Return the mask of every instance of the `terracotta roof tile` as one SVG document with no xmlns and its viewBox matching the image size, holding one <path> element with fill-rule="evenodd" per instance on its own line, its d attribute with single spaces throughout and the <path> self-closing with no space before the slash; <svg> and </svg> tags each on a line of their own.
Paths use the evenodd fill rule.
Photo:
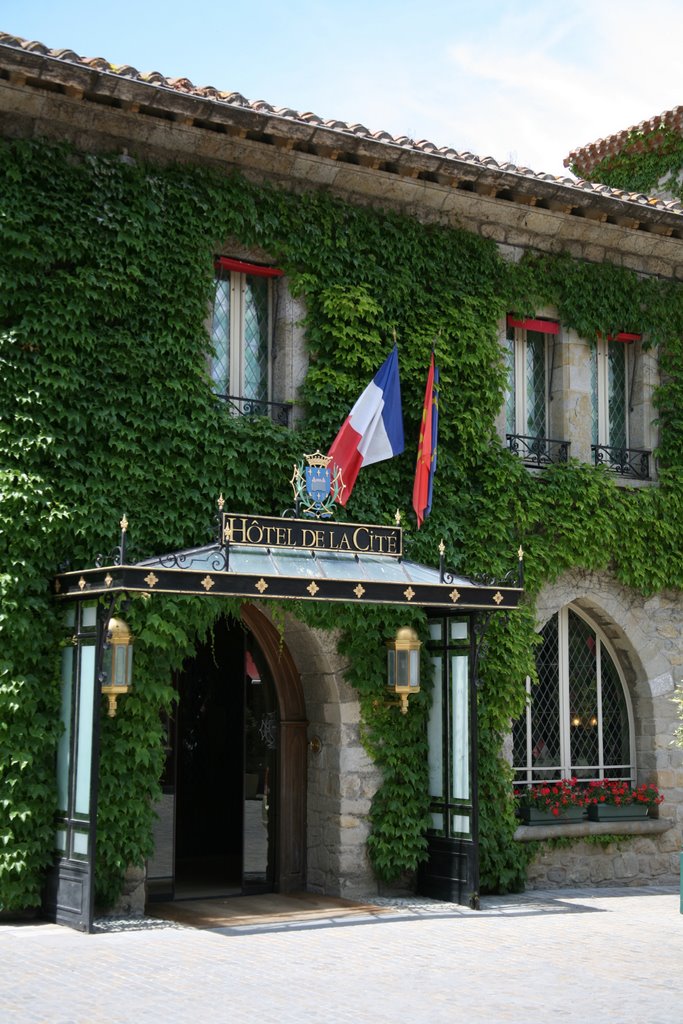
<svg viewBox="0 0 683 1024">
<path fill-rule="evenodd" d="M 643 136 L 640 147 L 643 151 L 650 147 L 647 137 L 661 128 L 666 128 L 683 135 L 683 106 L 679 105 L 640 123 L 572 150 L 564 160 L 564 167 L 576 166 L 580 173 L 589 175 L 599 163 L 607 157 L 618 154 L 634 132 Z"/>
<path fill-rule="evenodd" d="M 528 193 L 530 183 L 535 181 L 564 190 L 592 194 L 595 198 L 645 206 L 663 213 L 683 216 L 683 203 L 638 195 L 581 180 L 539 172 L 507 162 L 499 162 L 490 156 L 480 157 L 468 151 L 458 151 L 450 147 L 438 147 L 428 139 L 416 141 L 404 135 L 394 136 L 384 130 L 372 131 L 360 123 L 352 124 L 336 119 L 324 120 L 313 112 L 299 112 L 287 107 L 275 107 L 263 100 L 251 101 L 238 92 L 219 90 L 212 86 L 199 87 L 186 77 L 169 78 L 156 71 L 142 73 L 131 65 L 114 65 L 100 57 L 88 58 L 80 56 L 70 49 L 50 49 L 38 41 L 29 41 L 0 31 L 0 47 L 13 47 L 54 60 L 89 68 L 94 71 L 140 82 L 155 88 L 170 90 L 178 94 L 207 99 L 218 104 L 247 109 L 258 115 L 267 115 L 341 134 L 413 152 L 420 155 L 471 166 L 474 171 L 498 173 L 516 177 L 519 191 Z M 605 140 L 601 139 L 582 149 L 573 151 L 565 161 L 567 167 L 578 154 L 590 154 L 594 162 L 610 151 L 634 129 L 629 129 Z M 679 129 L 683 128 L 683 107 L 676 108 L 636 127 L 641 130 L 655 122 Z"/>
</svg>

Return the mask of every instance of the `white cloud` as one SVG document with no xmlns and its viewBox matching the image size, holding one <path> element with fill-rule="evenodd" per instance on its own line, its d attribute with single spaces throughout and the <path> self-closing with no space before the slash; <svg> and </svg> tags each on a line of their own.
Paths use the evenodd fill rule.
<svg viewBox="0 0 683 1024">
<path fill-rule="evenodd" d="M 447 49 L 453 73 L 453 88 L 466 91 L 466 102 L 455 109 L 435 108 L 426 91 L 422 97 L 423 111 L 459 149 L 463 146 L 502 160 L 511 157 L 535 170 L 566 174 L 561 163 L 570 150 L 639 122 L 683 101 L 680 79 L 681 38 L 683 34 L 683 8 L 677 3 L 610 2 L 577 2 L 569 13 L 559 19 L 555 5 L 532 3 L 522 14 L 470 32 Z"/>
</svg>

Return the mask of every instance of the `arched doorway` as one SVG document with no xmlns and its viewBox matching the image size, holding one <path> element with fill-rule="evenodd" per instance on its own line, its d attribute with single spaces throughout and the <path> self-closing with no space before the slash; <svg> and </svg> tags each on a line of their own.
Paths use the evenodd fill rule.
<svg viewBox="0 0 683 1024">
<path fill-rule="evenodd" d="M 291 657 L 272 624 L 254 606 L 244 606 L 241 622 L 227 617 L 218 618 L 211 633 L 177 674 L 178 702 L 174 719 L 169 724 L 168 756 L 153 857 L 148 861 L 148 894 L 153 898 L 183 898 L 221 896 L 305 888 L 306 724 L 300 679 Z"/>
</svg>

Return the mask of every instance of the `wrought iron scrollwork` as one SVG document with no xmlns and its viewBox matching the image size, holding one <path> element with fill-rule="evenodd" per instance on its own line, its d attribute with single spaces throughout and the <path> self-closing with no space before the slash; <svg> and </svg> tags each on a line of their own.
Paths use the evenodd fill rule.
<svg viewBox="0 0 683 1024">
<path fill-rule="evenodd" d="M 128 526 L 129 524 L 125 512 L 120 522 L 121 530 L 119 544 L 114 547 L 108 556 L 101 553 L 96 556 L 95 565 L 98 569 L 104 564 L 119 566 L 125 564 L 126 554 L 126 542 Z"/>
<path fill-rule="evenodd" d="M 191 567 L 195 559 L 184 552 L 179 553 L 171 553 L 158 558 L 160 566 L 164 568 L 171 568 L 186 569 Z"/>
<path fill-rule="evenodd" d="M 650 458 L 651 454 L 650 450 L 632 449 L 617 446 L 599 445 L 593 445 L 592 450 L 596 465 L 604 465 L 613 472 L 636 479 L 650 480 Z"/>
<path fill-rule="evenodd" d="M 506 434 L 506 440 L 510 451 L 521 458 L 525 465 L 535 468 L 539 468 L 558 463 L 564 463 L 568 462 L 570 442 L 562 440 L 514 434 Z"/>
<path fill-rule="evenodd" d="M 518 566 L 511 569 L 501 577 L 486 573 L 482 573 L 468 576 L 469 580 L 477 585 L 489 587 L 516 587 L 523 588 L 524 582 L 524 549 L 520 546 L 518 550 Z M 440 582 L 447 585 L 456 585 L 462 577 L 451 571 L 445 570 L 445 550 L 442 542 L 439 547 L 440 561 Z"/>
<path fill-rule="evenodd" d="M 292 408 L 291 404 L 271 402 L 263 400 L 252 399 L 223 394 L 216 396 L 226 402 L 238 415 L 251 416 L 268 416 L 277 426 L 290 427 L 290 413 Z"/>
<path fill-rule="evenodd" d="M 211 566 L 214 571 L 229 571 L 229 545 L 226 543 L 220 547 L 212 559 Z"/>
</svg>

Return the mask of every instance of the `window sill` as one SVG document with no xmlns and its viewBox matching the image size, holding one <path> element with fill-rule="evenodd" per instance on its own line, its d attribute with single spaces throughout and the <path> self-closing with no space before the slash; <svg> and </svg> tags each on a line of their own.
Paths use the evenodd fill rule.
<svg viewBox="0 0 683 1024">
<path fill-rule="evenodd" d="M 519 842 L 539 841 L 563 837 L 570 838 L 580 838 L 605 835 L 619 835 L 628 836 L 641 835 L 652 836 L 662 834 L 675 826 L 671 819 L 663 818 L 658 819 L 649 818 L 633 821 L 594 822 L 584 821 L 579 823 L 569 824 L 535 825 L 519 825 L 512 838 Z"/>
</svg>

